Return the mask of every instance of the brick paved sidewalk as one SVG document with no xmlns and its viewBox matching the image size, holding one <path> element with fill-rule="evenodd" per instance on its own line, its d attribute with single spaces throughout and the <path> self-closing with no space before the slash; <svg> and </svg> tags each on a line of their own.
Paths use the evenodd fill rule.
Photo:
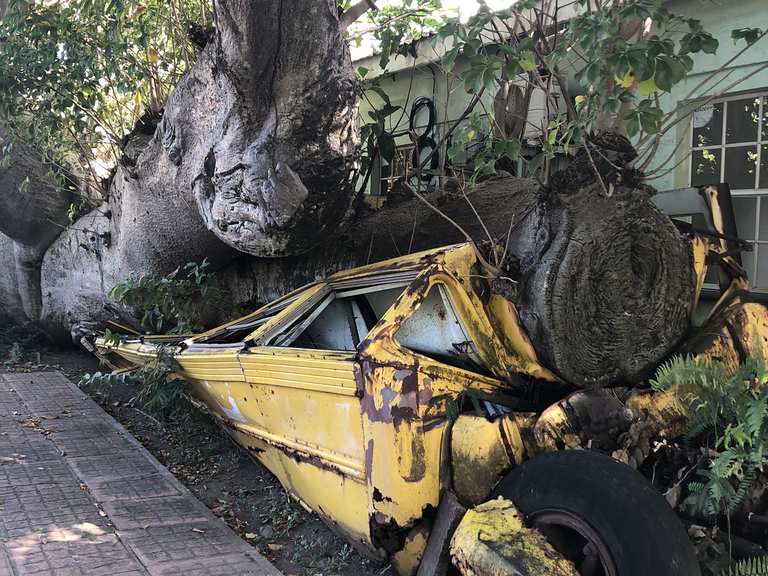
<svg viewBox="0 0 768 576">
<path fill-rule="evenodd" d="M 57 372 L 24 374 L 0 374 L 0 576 L 36 574 L 68 575 L 228 575 L 281 575 L 278 571 L 204 506 L 163 467 L 132 436 L 80 390 Z"/>
</svg>

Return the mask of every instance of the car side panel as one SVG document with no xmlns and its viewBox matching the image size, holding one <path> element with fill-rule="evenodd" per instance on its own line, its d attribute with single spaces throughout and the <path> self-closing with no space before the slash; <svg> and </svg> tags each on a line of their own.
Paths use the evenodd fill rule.
<svg viewBox="0 0 768 576">
<path fill-rule="evenodd" d="M 272 468 L 278 461 L 282 475 L 278 474 L 285 487 L 306 505 L 363 546 L 369 546 L 368 516 L 360 511 L 368 508 L 367 488 L 365 478 L 365 456 L 360 401 L 356 393 L 356 364 L 351 353 L 272 347 L 257 347 L 244 352 L 239 356 L 245 379 L 239 394 L 248 401 L 241 404 L 244 421 L 232 424 L 239 434 L 260 439 L 262 451 L 255 454 Z"/>
</svg>

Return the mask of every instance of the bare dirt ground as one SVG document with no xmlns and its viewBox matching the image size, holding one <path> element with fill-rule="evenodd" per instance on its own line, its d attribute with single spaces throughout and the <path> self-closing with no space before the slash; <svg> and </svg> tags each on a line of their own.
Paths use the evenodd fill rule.
<svg viewBox="0 0 768 576">
<path fill-rule="evenodd" d="M 82 388 L 97 400 L 101 406 L 124 426 L 164 465 L 218 516 L 243 538 L 256 548 L 287 576 L 297 575 L 384 576 L 392 572 L 388 567 L 373 563 L 358 554 L 351 546 L 331 532 L 317 516 L 307 513 L 286 493 L 271 473 L 230 441 L 228 436 L 203 416 L 192 423 L 177 421 L 161 421 L 149 415 L 134 399 L 129 385 L 107 389 Z M 42 336 L 29 329 L 2 326 L 0 330 L 0 372 L 58 370 L 77 384 L 84 374 L 99 370 L 98 360 L 79 349 L 50 346 Z"/>
</svg>

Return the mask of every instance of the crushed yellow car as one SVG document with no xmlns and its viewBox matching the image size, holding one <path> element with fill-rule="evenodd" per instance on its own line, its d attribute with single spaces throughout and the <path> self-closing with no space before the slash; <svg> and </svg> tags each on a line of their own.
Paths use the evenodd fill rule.
<svg viewBox="0 0 768 576">
<path fill-rule="evenodd" d="M 96 341 L 100 356 L 114 365 L 138 366 L 156 357 L 159 347 L 169 347 L 194 393 L 239 445 L 264 464 L 297 500 L 372 557 L 391 560 L 401 575 L 417 573 L 444 493 L 451 489 L 468 508 L 496 496 L 509 497 L 527 518 L 540 518 L 537 526 L 554 539 L 567 540 L 568 558 L 584 575 L 699 575 L 684 529 L 662 498 L 633 470 L 601 455 L 568 451 L 530 460 L 539 452 L 578 445 L 578 428 L 565 411 L 553 408 L 540 417 L 543 398 L 556 407 L 570 389 L 542 364 L 520 324 L 514 304 L 494 291 L 479 271 L 475 248 L 462 243 L 342 272 L 293 292 L 243 318 L 191 338 L 127 337 L 117 342 Z M 588 494 L 609 508 L 637 511 L 636 539 L 627 527 L 633 550 L 623 559 L 619 550 L 624 513 L 590 518 Z M 692 246 L 701 290 L 707 270 L 707 252 L 727 248 L 727 243 L 694 235 Z M 745 279 L 736 273 L 715 313 L 732 305 Z M 453 553 L 467 567 L 477 552 L 455 545 Z M 605 469 L 633 490 L 611 485 L 615 480 L 598 476 Z M 549 483 L 552 501 L 548 514 L 545 493 L 536 489 Z M 510 469 L 519 483 L 508 485 Z"/>
</svg>

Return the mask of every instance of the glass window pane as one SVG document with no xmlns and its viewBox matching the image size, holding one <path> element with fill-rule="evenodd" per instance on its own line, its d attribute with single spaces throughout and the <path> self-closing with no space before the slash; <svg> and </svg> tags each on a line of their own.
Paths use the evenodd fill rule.
<svg viewBox="0 0 768 576">
<path fill-rule="evenodd" d="M 762 145 L 761 148 L 760 175 L 760 179 L 759 188 L 768 188 L 768 145 Z"/>
<path fill-rule="evenodd" d="M 700 147 L 720 144 L 722 141 L 722 125 L 723 103 L 709 103 L 693 111 L 693 132 L 692 147 Z"/>
<path fill-rule="evenodd" d="M 757 274 L 749 277 L 753 279 L 751 284 L 754 288 L 761 289 L 768 289 L 768 245 L 764 244 L 760 244 L 756 246 L 757 254 Z"/>
<path fill-rule="evenodd" d="M 753 251 L 751 252 L 742 252 L 742 264 L 747 274 L 749 280 L 750 286 L 754 287 L 757 283 L 757 279 L 755 271 L 755 265 L 754 265 L 756 253 Z M 768 250 L 764 250 L 764 252 L 768 253 Z M 753 249 L 757 249 L 756 245 Z"/>
<path fill-rule="evenodd" d="M 757 140 L 757 134 L 759 122 L 759 112 L 760 98 L 747 98 L 747 99 L 728 101 L 726 107 L 726 143 L 747 142 L 753 142 Z"/>
<path fill-rule="evenodd" d="M 756 185 L 757 155 L 756 150 L 756 146 L 725 148 L 725 164 L 724 181 L 727 182 L 732 190 L 745 189 L 754 189 Z"/>
<path fill-rule="evenodd" d="M 762 131 L 762 141 L 768 141 L 768 96 L 763 97 L 763 108 Z"/>
<path fill-rule="evenodd" d="M 693 150 L 691 159 L 692 163 L 691 172 L 691 186 L 701 186 L 713 184 L 718 184 L 720 181 L 720 169 L 721 149 L 710 149 L 708 150 Z"/>
<path fill-rule="evenodd" d="M 765 241 L 768 240 L 768 196 L 760 196 L 760 227 L 758 231 L 758 235 L 757 240 Z"/>
<path fill-rule="evenodd" d="M 736 222 L 737 230 L 739 237 L 746 240 L 755 240 L 756 215 L 757 197 L 733 197 L 732 199 Z M 763 205 L 768 207 L 768 202 L 764 202 Z M 768 238 L 768 234 L 765 236 Z"/>
</svg>

